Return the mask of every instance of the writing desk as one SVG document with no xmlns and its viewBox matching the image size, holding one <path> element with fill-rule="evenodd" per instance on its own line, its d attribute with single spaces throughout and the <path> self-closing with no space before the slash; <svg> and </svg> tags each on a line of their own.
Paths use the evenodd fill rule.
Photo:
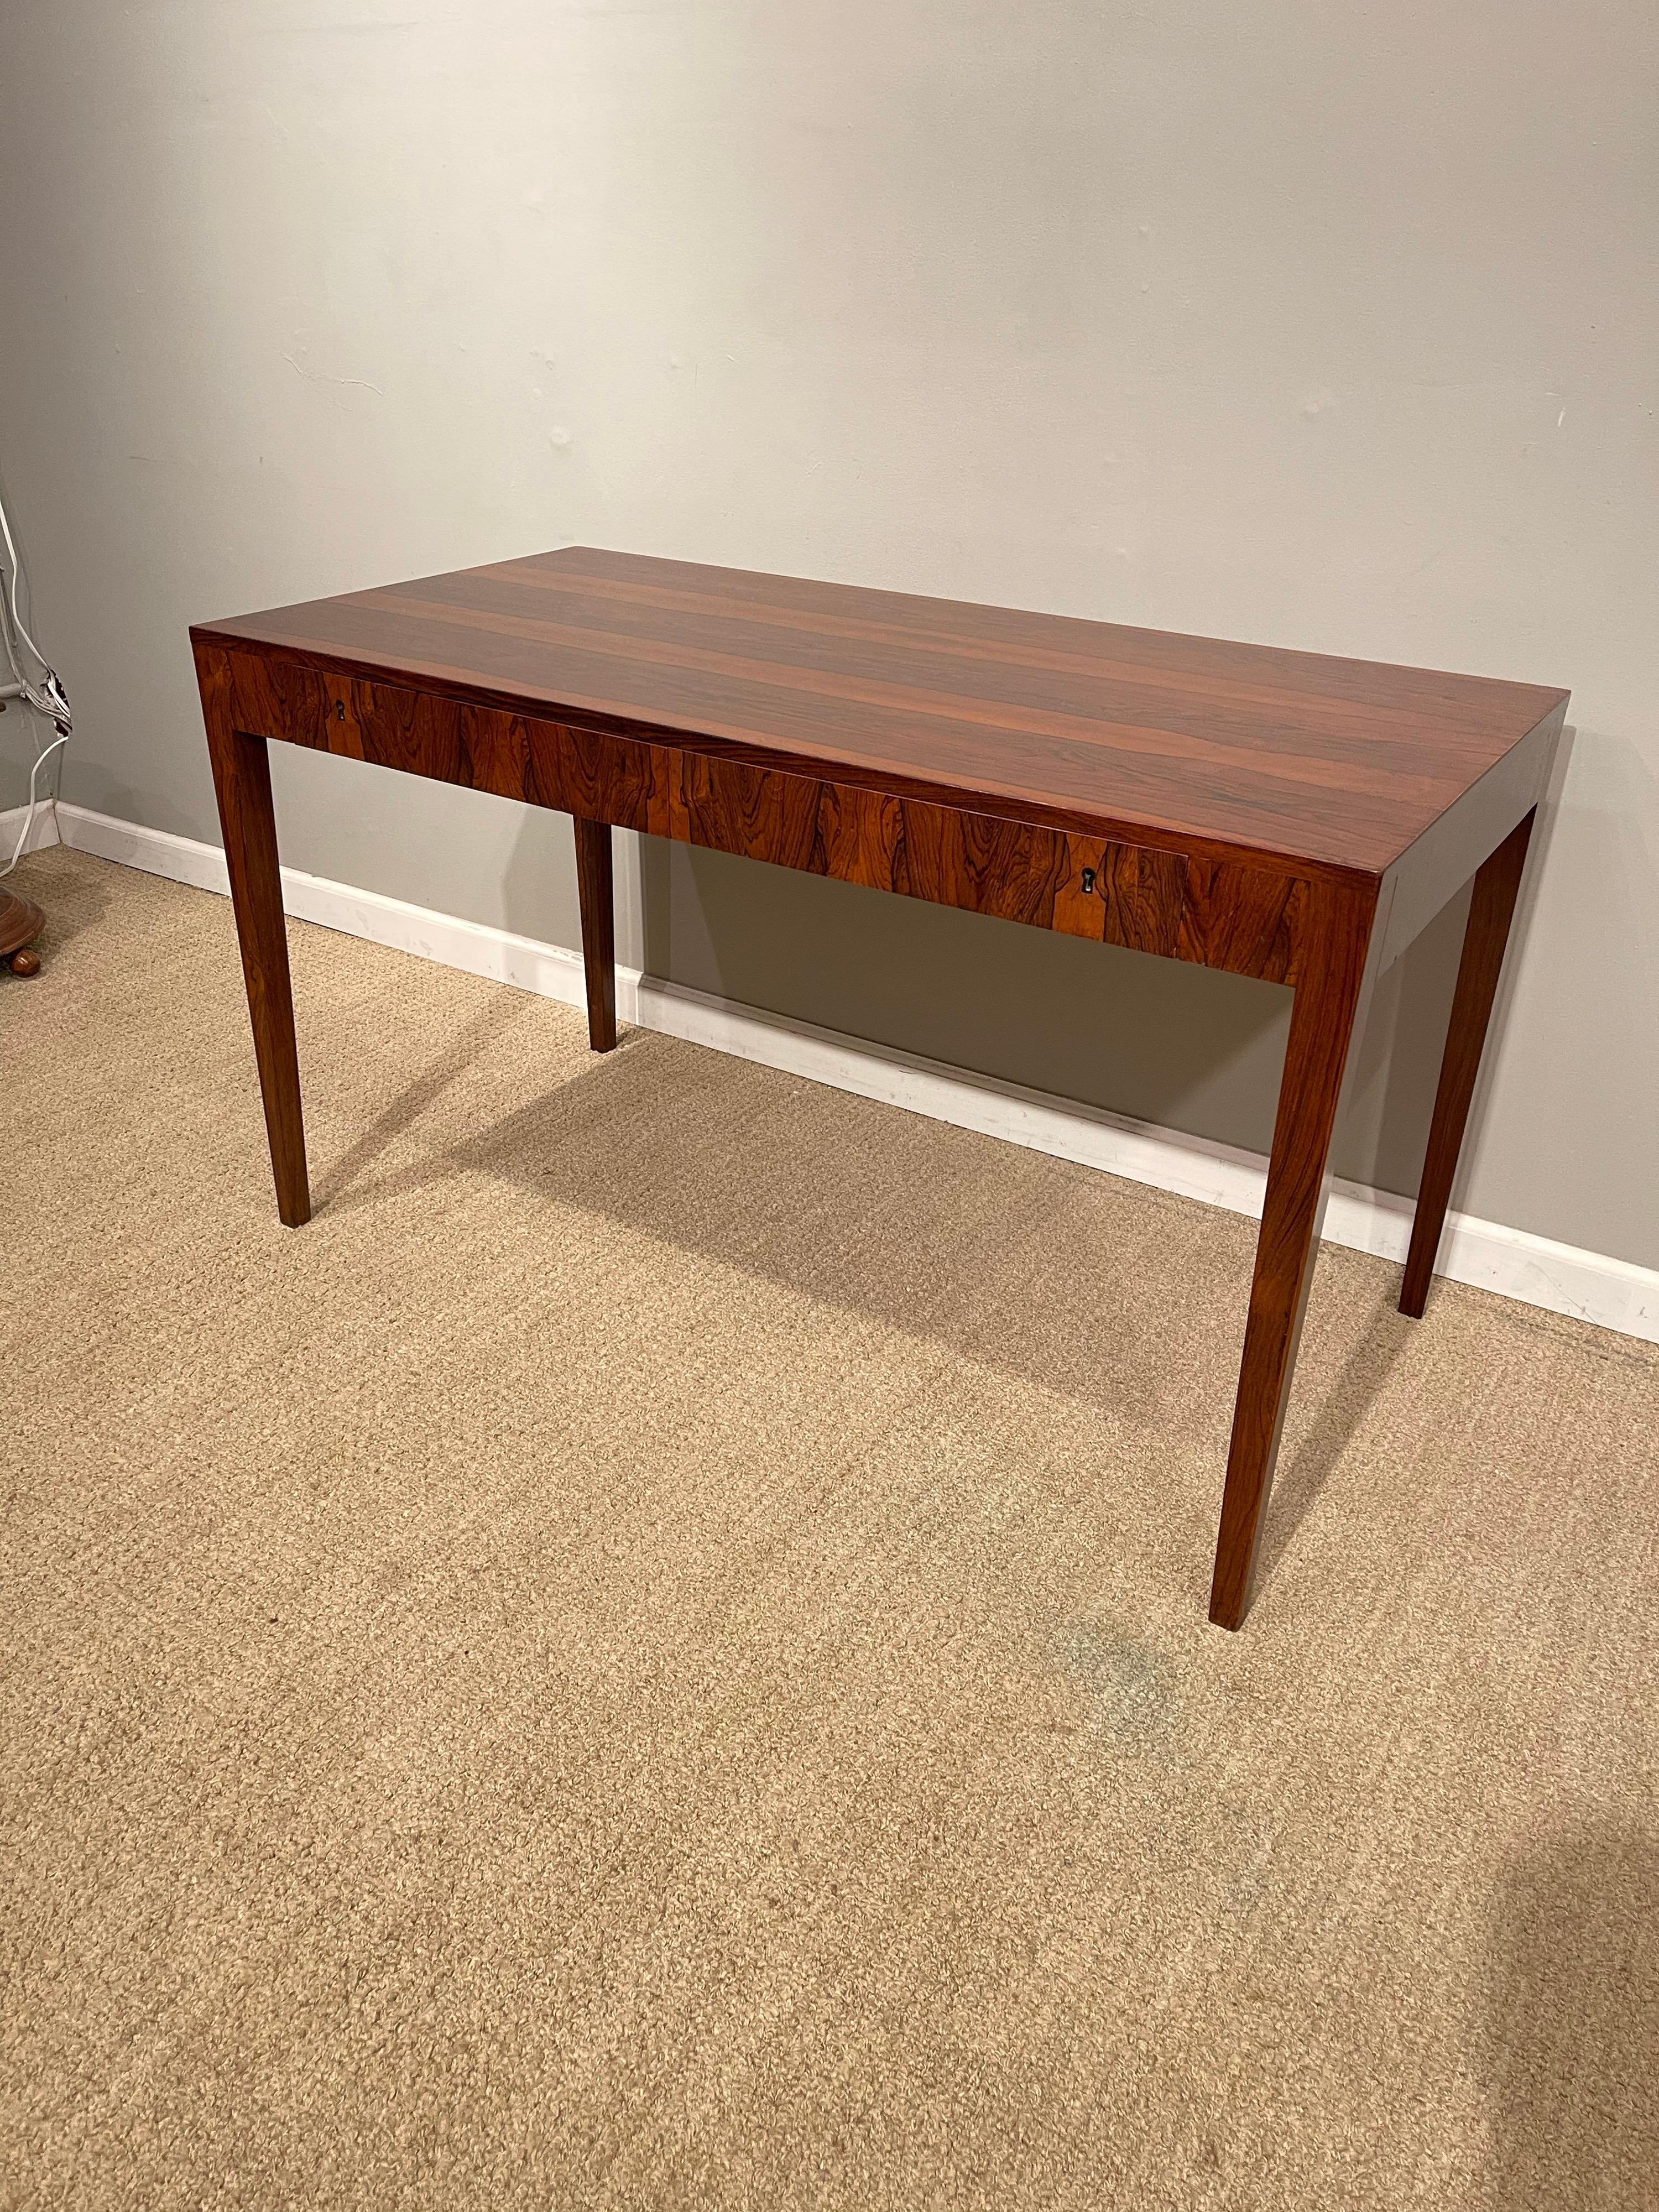
<svg viewBox="0 0 1659 2212">
<path fill-rule="evenodd" d="M 242 954 L 281 1220 L 297 1227 L 310 1213 L 290 983 L 266 746 L 275 738 L 570 812 L 574 821 L 591 1044 L 615 1045 L 611 824 L 1291 986 L 1293 1000 L 1220 1516 L 1210 1618 L 1232 1629 L 1243 1620 L 1328 1188 L 1328 1157 L 1355 1031 L 1374 980 L 1473 873 L 1475 884 L 1400 1304 L 1422 1314 L 1534 815 L 1567 706 L 1564 691 L 571 547 L 557 552 L 192 628 L 191 635 Z"/>
</svg>

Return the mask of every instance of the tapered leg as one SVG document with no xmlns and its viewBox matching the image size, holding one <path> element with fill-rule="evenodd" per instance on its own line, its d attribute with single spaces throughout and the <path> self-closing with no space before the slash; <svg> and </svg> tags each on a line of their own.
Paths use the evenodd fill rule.
<svg viewBox="0 0 1659 2212">
<path fill-rule="evenodd" d="M 1400 1310 L 1410 1317 L 1423 1316 L 1496 992 L 1534 817 L 1531 811 L 1489 856 L 1476 873 L 1411 1240 L 1400 1297 Z"/>
<path fill-rule="evenodd" d="M 311 1215 L 289 967 L 266 741 L 239 733 L 210 709 L 208 714 L 209 742 L 245 976 L 280 1218 L 289 1228 L 303 1225 Z"/>
<path fill-rule="evenodd" d="M 1370 981 L 1369 950 L 1374 898 L 1332 892 L 1322 894 L 1322 910 L 1310 919 L 1295 994 L 1255 1268 L 1215 1561 L 1209 1619 L 1231 1630 L 1241 1626 L 1249 1602 L 1258 1534 L 1272 1480 L 1325 1204 L 1329 1147 L 1349 1060 L 1349 1045 Z"/>
<path fill-rule="evenodd" d="M 609 824 L 574 817 L 577 868 L 591 1048 L 599 1052 L 611 1050 L 617 1043 L 615 996 L 614 914 L 611 828 Z"/>
</svg>

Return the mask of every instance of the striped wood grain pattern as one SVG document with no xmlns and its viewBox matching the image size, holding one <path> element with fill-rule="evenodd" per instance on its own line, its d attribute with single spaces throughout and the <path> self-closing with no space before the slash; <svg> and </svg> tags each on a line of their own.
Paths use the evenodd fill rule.
<svg viewBox="0 0 1659 2212">
<path fill-rule="evenodd" d="M 628 828 L 1133 949 L 1287 983 L 1295 981 L 1296 923 L 1307 893 L 1301 879 L 1248 865 L 1076 836 L 681 748 L 617 737 L 208 644 L 198 648 L 202 678 L 239 732 L 289 742 Z"/>
<path fill-rule="evenodd" d="M 280 1207 L 290 1224 L 307 1218 L 304 1145 L 265 741 L 276 738 L 570 812 L 575 818 L 592 1043 L 615 1043 L 611 824 L 1296 987 L 1249 1318 L 1212 1582 L 1210 1618 L 1231 1628 L 1243 1623 L 1291 1384 L 1353 1036 L 1379 967 L 1537 804 L 1567 696 L 1542 688 L 576 549 L 199 627 L 191 631 L 236 902 Z M 1436 1117 L 1407 1310 L 1420 1310 L 1501 961 L 1525 842 L 1520 832 L 1480 877 L 1504 892 L 1478 898 Z"/>
<path fill-rule="evenodd" d="M 1139 844 L 1170 844 L 1309 872 L 1380 873 L 1566 696 L 1544 688 L 571 547 L 552 553 L 198 627 L 198 640 L 276 650 L 285 658 L 619 734 L 673 739 L 850 782 L 874 782 L 894 795 L 972 805 Z"/>
</svg>

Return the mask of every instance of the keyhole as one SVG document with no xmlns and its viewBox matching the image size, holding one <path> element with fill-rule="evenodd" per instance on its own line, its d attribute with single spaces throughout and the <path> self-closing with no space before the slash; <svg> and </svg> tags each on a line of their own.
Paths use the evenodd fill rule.
<svg viewBox="0 0 1659 2212">
<path fill-rule="evenodd" d="M 337 701 L 337 720 L 343 721 L 345 718 L 345 708 L 343 700 Z"/>
</svg>

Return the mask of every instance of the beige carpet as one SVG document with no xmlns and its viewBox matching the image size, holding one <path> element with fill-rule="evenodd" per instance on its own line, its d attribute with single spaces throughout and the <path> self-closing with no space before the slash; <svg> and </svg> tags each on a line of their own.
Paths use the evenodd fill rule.
<svg viewBox="0 0 1659 2212">
<path fill-rule="evenodd" d="M 1446 1285 L 1416 1325 L 1391 1311 L 1395 1269 L 1334 1249 L 1322 1257 L 1258 1604 L 1242 1637 L 1208 1629 L 1203 1608 L 1253 1232 L 1249 1223 L 648 1035 L 596 1061 L 574 1012 L 301 925 L 293 933 L 318 1218 L 297 1235 L 276 1224 L 228 903 L 60 850 L 25 864 L 53 923 L 39 980 L 2 978 L 7 1288 L 0 1652 L 0 2205 L 263 2207 L 1631 2207 L 1656 2202 L 1659 2044 L 1658 1358 L 1632 1341 Z"/>
</svg>

